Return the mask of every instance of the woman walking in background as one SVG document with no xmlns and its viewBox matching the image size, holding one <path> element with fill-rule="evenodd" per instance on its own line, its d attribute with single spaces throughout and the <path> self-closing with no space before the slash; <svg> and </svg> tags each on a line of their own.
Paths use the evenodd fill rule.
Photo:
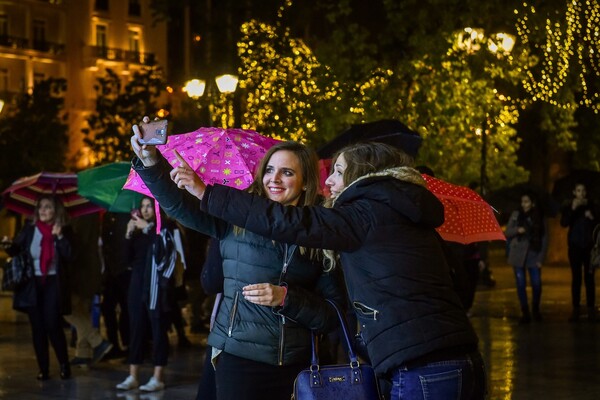
<svg viewBox="0 0 600 400">
<path fill-rule="evenodd" d="M 37 199 L 32 222 L 25 225 L 14 241 L 6 250 L 9 255 L 13 256 L 25 251 L 29 252 L 33 261 L 35 278 L 14 292 L 13 308 L 27 313 L 31 326 L 34 350 L 39 369 L 37 380 L 49 380 L 49 341 L 54 349 L 59 365 L 61 379 L 68 379 L 71 375 L 66 339 L 62 325 L 62 315 L 71 314 L 71 295 L 67 281 L 67 269 L 72 255 L 71 240 L 71 232 L 67 225 L 67 215 L 63 205 L 58 198 L 45 195 Z"/>
<path fill-rule="evenodd" d="M 532 316 L 535 321 L 541 321 L 540 305 L 542 288 L 541 275 L 541 269 L 547 250 L 548 237 L 542 211 L 537 207 L 535 199 L 531 193 L 521 195 L 521 206 L 519 210 L 513 212 L 508 222 L 505 234 L 509 242 L 508 263 L 513 266 L 517 288 L 517 292 L 522 312 L 519 322 L 523 324 L 531 322 Z M 529 272 L 532 290 L 532 308 L 530 313 L 526 289 L 526 276 Z"/>
<path fill-rule="evenodd" d="M 596 321 L 595 290 L 595 271 L 590 262 L 590 255 L 593 244 L 592 235 L 594 228 L 598 222 L 596 215 L 597 211 L 594 202 L 588 199 L 586 187 L 583 183 L 577 183 L 573 191 L 573 198 L 561 209 L 561 226 L 568 227 L 568 256 L 572 274 L 572 283 L 571 288 L 573 311 L 568 321 L 573 322 L 578 321 L 580 316 L 580 302 L 582 279 L 585 283 L 586 293 L 586 303 L 588 310 L 588 320 Z"/>
</svg>

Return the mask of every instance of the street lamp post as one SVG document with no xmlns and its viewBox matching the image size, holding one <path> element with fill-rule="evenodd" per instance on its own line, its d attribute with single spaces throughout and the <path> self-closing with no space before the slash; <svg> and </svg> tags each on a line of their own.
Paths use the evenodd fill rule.
<svg viewBox="0 0 600 400">
<path fill-rule="evenodd" d="M 515 36 L 501 32 L 490 35 L 486 37 L 484 30 L 479 28 L 471 28 L 469 27 L 458 33 L 456 45 L 460 49 L 471 55 L 481 50 L 482 46 L 486 44 L 489 52 L 500 58 L 510 54 L 515 44 Z M 485 112 L 484 119 L 480 128 L 477 128 L 476 133 L 480 130 L 481 142 L 480 188 L 481 193 L 484 197 L 487 193 L 488 182 L 487 169 L 488 141 L 488 129 L 493 129 L 493 124 L 488 122 L 490 115 L 489 108 Z"/>
<path fill-rule="evenodd" d="M 486 122 L 484 122 L 481 129 L 481 153 L 480 186 L 480 194 L 485 197 L 487 194 L 487 143 L 488 140 L 486 130 L 487 126 Z"/>
<path fill-rule="evenodd" d="M 214 95 L 215 89 L 212 80 L 207 81 L 200 79 L 192 79 L 187 81 L 182 90 L 191 98 L 198 101 L 197 106 L 198 108 L 202 108 L 203 104 L 206 107 L 208 116 L 208 125 L 213 127 L 213 121 L 211 107 L 214 107 L 210 98 Z M 238 82 L 238 77 L 230 74 L 224 74 L 216 77 L 214 81 L 217 90 L 225 96 L 227 100 L 229 95 L 233 94 L 236 90 Z M 226 100 L 227 109 L 227 113 L 229 113 L 229 101 Z"/>
</svg>

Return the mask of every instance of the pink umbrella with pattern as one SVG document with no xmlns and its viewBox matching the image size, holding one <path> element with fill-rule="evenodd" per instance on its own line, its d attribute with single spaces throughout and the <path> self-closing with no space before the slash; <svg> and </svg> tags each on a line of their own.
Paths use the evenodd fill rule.
<svg viewBox="0 0 600 400">
<path fill-rule="evenodd" d="M 173 167 L 177 167 L 179 163 L 174 153 L 176 149 L 190 166 L 202 179 L 206 184 L 220 184 L 245 190 L 252 183 L 254 174 L 261 160 L 269 148 L 280 141 L 260 135 L 257 131 L 250 130 L 229 128 L 203 127 L 192 132 L 169 136 L 166 144 L 156 147 Z M 135 191 L 150 196 L 150 192 L 137 173 L 132 169 L 123 188 Z"/>
</svg>

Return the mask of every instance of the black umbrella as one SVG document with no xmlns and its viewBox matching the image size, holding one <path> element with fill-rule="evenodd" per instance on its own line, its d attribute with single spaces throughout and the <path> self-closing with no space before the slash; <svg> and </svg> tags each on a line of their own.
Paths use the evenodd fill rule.
<svg viewBox="0 0 600 400">
<path fill-rule="evenodd" d="M 501 224 L 505 224 L 508 220 L 512 212 L 519 209 L 522 195 L 528 194 L 534 197 L 533 200 L 547 217 L 554 217 L 558 215 L 560 204 L 545 190 L 535 185 L 528 183 L 523 183 L 499 189 L 492 192 L 487 197 L 489 204 L 497 210 L 499 214 L 497 218 Z"/>
<path fill-rule="evenodd" d="M 321 159 L 327 159 L 332 158 L 335 153 L 342 148 L 348 145 L 360 142 L 370 141 L 381 142 L 392 145 L 415 157 L 422 142 L 421 136 L 399 121 L 395 120 L 380 120 L 372 122 L 352 125 L 351 127 L 323 146 L 317 152 Z"/>
<path fill-rule="evenodd" d="M 573 191 L 577 183 L 582 183 L 585 185 L 587 193 L 587 198 L 600 202 L 600 172 L 586 169 L 573 170 L 573 171 L 567 175 L 555 181 L 552 192 L 553 197 L 562 204 L 563 203 L 573 198 Z"/>
</svg>

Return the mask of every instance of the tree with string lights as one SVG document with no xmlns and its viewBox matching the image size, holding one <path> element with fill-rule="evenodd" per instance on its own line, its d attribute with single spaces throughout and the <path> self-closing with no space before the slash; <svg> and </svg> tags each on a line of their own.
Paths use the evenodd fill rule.
<svg viewBox="0 0 600 400">
<path fill-rule="evenodd" d="M 529 65 L 525 65 L 526 77 L 523 81 L 523 86 L 533 99 L 544 101 L 560 108 L 589 107 L 597 114 L 600 110 L 600 29 L 600 7 L 597 1 L 575 1 L 565 1 L 565 10 L 557 12 L 555 10 L 539 13 L 535 6 L 524 3 L 521 10 L 515 10 L 518 16 L 517 24 L 519 39 L 531 50 L 529 55 L 534 62 Z"/>
</svg>

